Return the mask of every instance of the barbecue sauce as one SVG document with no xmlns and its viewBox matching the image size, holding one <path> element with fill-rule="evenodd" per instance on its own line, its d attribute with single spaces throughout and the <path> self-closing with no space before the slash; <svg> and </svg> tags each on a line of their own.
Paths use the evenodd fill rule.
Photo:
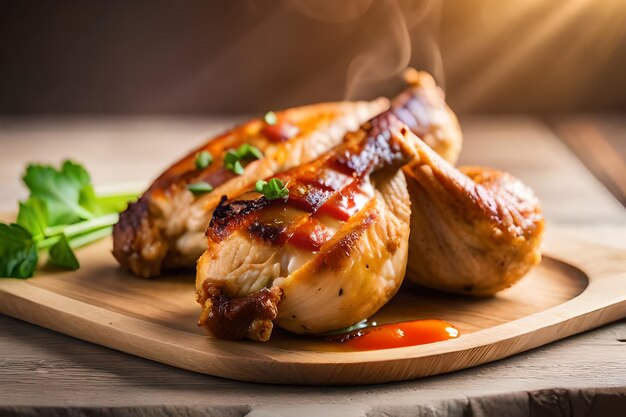
<svg viewBox="0 0 626 417">
<path fill-rule="evenodd" d="M 301 130 L 295 125 L 287 121 L 280 121 L 273 125 L 268 125 L 264 126 L 261 132 L 267 139 L 275 143 L 279 143 L 284 142 L 299 134 Z"/>
<path fill-rule="evenodd" d="M 383 325 L 375 327 L 369 327 L 346 334 L 343 342 L 344 346 L 354 350 L 363 351 L 394 348 L 425 344 L 457 338 L 460 335 L 458 329 L 451 324 L 445 321 L 436 319 L 424 319 Z M 335 340 L 342 341 L 341 337 Z"/>
</svg>

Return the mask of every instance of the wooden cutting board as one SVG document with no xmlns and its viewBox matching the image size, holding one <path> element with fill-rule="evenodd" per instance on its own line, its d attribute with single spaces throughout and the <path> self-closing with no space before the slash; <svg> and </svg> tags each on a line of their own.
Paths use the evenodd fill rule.
<svg viewBox="0 0 626 417">
<path fill-rule="evenodd" d="M 444 294 L 408 285 L 373 318 L 380 323 L 425 318 L 439 318 L 453 323 L 462 333 L 458 339 L 419 346 L 364 352 L 349 352 L 343 345 L 276 331 L 269 343 L 223 341 L 212 338 L 195 325 L 200 308 L 194 301 L 193 270 L 152 280 L 139 279 L 119 268 L 110 254 L 111 241 L 107 240 L 79 251 L 80 270 L 73 272 L 45 270 L 29 280 L 0 279 L 0 312 L 84 340 L 188 370 L 246 381 L 298 384 L 364 384 L 411 379 L 463 369 L 503 358 L 626 317 L 626 251 L 573 240 L 555 231 L 549 232 L 545 244 L 544 261 L 517 285 L 491 298 L 478 299 Z"/>
</svg>

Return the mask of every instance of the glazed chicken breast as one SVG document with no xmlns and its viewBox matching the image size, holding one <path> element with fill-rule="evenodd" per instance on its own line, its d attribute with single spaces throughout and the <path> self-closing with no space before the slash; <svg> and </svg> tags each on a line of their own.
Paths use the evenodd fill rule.
<svg viewBox="0 0 626 417">
<path fill-rule="evenodd" d="M 272 199 L 252 190 L 229 201 L 225 196 L 215 211 L 207 232 L 208 248 L 198 260 L 196 285 L 202 312 L 199 322 L 218 338 L 232 339 L 247 338 L 263 341 L 269 338 L 274 324 L 296 333 L 320 333 L 349 326 L 373 314 L 395 294 L 405 274 L 410 223 L 410 201 L 405 180 L 400 168 L 417 157 L 415 142 L 420 140 L 408 130 L 421 134 L 450 161 L 456 161 L 462 136 L 456 118 L 446 105 L 442 93 L 428 74 L 411 72 L 408 77 L 411 87 L 394 99 L 390 110 L 374 118 L 355 132 L 347 134 L 342 144 L 311 162 L 274 176 L 284 187 L 284 197 Z"/>
<path fill-rule="evenodd" d="M 345 327 L 372 315 L 395 294 L 404 276 L 407 259 L 410 213 L 410 200 L 401 168 L 416 155 L 411 145 L 406 139 L 407 131 L 390 110 L 366 123 L 359 131 L 349 134 L 341 145 L 311 162 L 279 174 L 272 180 L 284 185 L 284 195 L 272 199 L 256 191 L 247 192 L 233 200 L 222 199 L 215 211 L 207 232 L 208 247 L 198 261 L 196 286 L 202 311 L 199 323 L 219 338 L 232 339 L 249 338 L 260 341 L 269 340 L 274 324 L 296 333 L 320 333 Z"/>
<path fill-rule="evenodd" d="M 347 134 L 342 144 L 312 162 L 273 176 L 284 193 L 268 196 L 262 187 L 229 200 L 223 197 L 207 230 L 207 249 L 198 261 L 196 281 L 197 301 L 203 306 L 199 322 L 218 338 L 268 340 L 275 325 L 299 334 L 317 334 L 347 327 L 371 316 L 396 293 L 406 273 L 410 281 L 442 290 L 477 295 L 489 295 L 511 285 L 540 260 L 539 246 L 543 228 L 543 219 L 536 198 L 526 186 L 508 174 L 486 168 L 467 167 L 459 170 L 411 132 L 419 131 L 426 136 L 444 137 L 439 128 L 421 124 L 415 90 L 410 89 L 394 100 L 390 110 L 372 119 L 356 132 Z"/>
<path fill-rule="evenodd" d="M 130 204 L 113 230 L 113 254 L 119 263 L 140 277 L 152 277 L 160 274 L 163 268 L 193 267 L 205 248 L 204 232 L 222 195 L 236 196 L 257 180 L 311 160 L 340 143 L 345 133 L 356 129 L 365 121 L 388 108 L 388 100 L 383 98 L 370 102 L 353 102 L 325 103 L 290 109 L 270 115 L 272 119 L 254 119 L 215 138 L 188 154 L 158 177 L 136 203 Z"/>
<path fill-rule="evenodd" d="M 491 295 L 512 285 L 527 273 L 531 267 L 539 263 L 541 258 L 540 245 L 543 233 L 544 221 L 537 199 L 531 190 L 519 180 L 504 172 L 482 167 L 464 167 L 456 169 L 421 141 L 416 141 L 418 157 L 404 169 L 412 202 L 411 231 L 407 280 L 439 290 L 481 296 Z"/>
<path fill-rule="evenodd" d="M 317 104 L 278 112 L 274 120 L 254 119 L 209 141 L 173 165 L 154 181 L 137 203 L 129 205 L 128 209 L 120 215 L 120 219 L 113 232 L 113 253 L 118 262 L 140 277 L 152 277 L 160 274 L 163 268 L 195 267 L 196 261 L 205 249 L 204 232 L 222 195 L 233 197 L 250 188 L 257 179 L 266 177 L 312 160 L 340 143 L 346 132 L 355 130 L 364 122 L 390 107 L 387 99 L 380 99 L 370 102 Z M 462 138 L 457 119 L 445 102 L 443 92 L 437 87 L 433 78 L 428 73 L 409 70 L 406 75 L 410 88 L 397 98 L 396 102 L 408 103 L 406 107 L 398 106 L 396 116 L 447 160 L 454 163 L 460 150 Z M 206 164 L 208 158 L 212 158 L 212 162 Z"/>
</svg>

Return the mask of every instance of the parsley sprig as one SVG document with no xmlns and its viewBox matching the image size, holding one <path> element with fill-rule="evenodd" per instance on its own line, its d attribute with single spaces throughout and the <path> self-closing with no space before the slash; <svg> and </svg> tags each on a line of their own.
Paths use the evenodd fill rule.
<svg viewBox="0 0 626 417">
<path fill-rule="evenodd" d="M 113 226 L 118 220 L 118 213 L 124 209 L 129 201 L 137 197 L 137 193 L 120 193 L 104 195 L 95 195 L 89 174 L 83 166 L 71 161 L 65 161 L 59 170 L 49 165 L 29 164 L 22 179 L 30 192 L 29 199 L 19 203 L 19 211 L 16 222 L 10 224 L 0 223 L 0 277 L 28 278 L 32 276 L 37 266 L 40 252 L 48 250 L 48 263 L 67 269 L 77 269 L 80 265 L 72 249 L 80 247 L 110 235 Z"/>
<path fill-rule="evenodd" d="M 263 152 L 254 146 L 247 144 L 243 144 L 236 150 L 231 149 L 227 151 L 224 157 L 224 164 L 225 168 L 238 175 L 243 174 L 244 170 L 243 162 L 257 159 L 261 159 L 263 156 Z"/>
<path fill-rule="evenodd" d="M 264 195 L 267 199 L 272 200 L 286 197 L 289 195 L 289 191 L 287 187 L 280 179 L 276 178 L 271 178 L 269 182 L 262 180 L 257 181 L 255 187 L 256 191 Z"/>
</svg>

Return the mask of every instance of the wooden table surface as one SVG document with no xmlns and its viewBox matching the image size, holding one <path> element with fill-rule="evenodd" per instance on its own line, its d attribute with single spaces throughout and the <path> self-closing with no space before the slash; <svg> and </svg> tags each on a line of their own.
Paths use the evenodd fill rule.
<svg viewBox="0 0 626 417">
<path fill-rule="evenodd" d="M 507 415 L 616 415 L 626 409 L 626 320 L 504 360 L 455 373 L 413 381 L 362 387 L 294 387 L 243 383 L 187 372 L 73 339 L 5 316 L 0 316 L 0 415 L 97 415 L 274 416 L 313 415 L 374 416 L 445 415 L 458 416 Z M 171 161 L 210 135 L 232 124 L 234 119 L 135 118 L 131 119 L 26 119 L 4 118 L 0 120 L 0 211 L 14 211 L 17 199 L 26 195 L 18 181 L 26 162 L 58 162 L 67 156 L 85 163 L 97 185 L 118 183 L 145 184 Z M 461 164 L 486 165 L 510 171 L 528 183 L 541 198 L 549 227 L 558 227 L 575 236 L 626 249 L 626 212 L 617 199 L 593 176 L 554 132 L 564 131 L 532 118 L 500 116 L 462 119 L 465 137 Z M 625 132 L 626 117 L 612 121 Z"/>
</svg>

